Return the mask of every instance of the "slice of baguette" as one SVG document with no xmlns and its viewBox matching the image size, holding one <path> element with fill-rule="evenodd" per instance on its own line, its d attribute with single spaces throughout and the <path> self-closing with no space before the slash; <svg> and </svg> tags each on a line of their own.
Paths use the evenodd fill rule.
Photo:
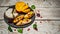
<svg viewBox="0 0 60 34">
<path fill-rule="evenodd" d="M 22 20 L 21 20 L 15 24 L 18 26 L 22 25 Z"/>
<path fill-rule="evenodd" d="M 27 24 L 31 22 L 31 19 L 23 19 L 22 25 Z"/>
</svg>

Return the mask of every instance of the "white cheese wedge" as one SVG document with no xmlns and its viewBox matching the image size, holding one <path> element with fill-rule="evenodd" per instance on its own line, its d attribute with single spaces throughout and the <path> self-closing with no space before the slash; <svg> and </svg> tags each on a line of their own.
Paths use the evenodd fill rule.
<svg viewBox="0 0 60 34">
<path fill-rule="evenodd" d="M 13 15 L 14 17 L 18 16 L 18 14 L 14 8 Z"/>
<path fill-rule="evenodd" d="M 14 9 L 11 8 L 9 9 L 5 12 L 5 16 L 9 18 L 13 18 L 12 10 Z"/>
</svg>

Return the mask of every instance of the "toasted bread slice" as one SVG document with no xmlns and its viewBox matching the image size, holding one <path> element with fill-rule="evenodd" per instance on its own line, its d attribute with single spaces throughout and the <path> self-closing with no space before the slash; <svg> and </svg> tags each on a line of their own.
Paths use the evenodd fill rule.
<svg viewBox="0 0 60 34">
<path fill-rule="evenodd" d="M 27 24 L 31 22 L 31 19 L 23 19 L 22 25 L 23 24 Z"/>
</svg>

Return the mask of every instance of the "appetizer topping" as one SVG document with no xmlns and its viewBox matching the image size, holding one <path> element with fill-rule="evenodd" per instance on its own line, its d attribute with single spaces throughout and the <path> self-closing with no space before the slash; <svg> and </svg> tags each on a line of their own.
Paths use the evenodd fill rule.
<svg viewBox="0 0 60 34">
<path fill-rule="evenodd" d="M 22 20 L 21 20 L 15 24 L 18 26 L 23 25 L 31 22 L 31 19 L 24 19 Z"/>
<path fill-rule="evenodd" d="M 30 11 L 32 12 L 30 12 L 23 17 L 25 18 L 31 18 L 34 14 L 34 12 Z"/>
<path fill-rule="evenodd" d="M 14 23 L 18 22 L 18 20 L 16 19 L 14 19 L 13 22 Z"/>
<path fill-rule="evenodd" d="M 28 5 L 26 3 L 23 9 L 22 7 L 23 11 L 24 10 L 28 8 Z"/>
<path fill-rule="evenodd" d="M 34 12 L 32 11 L 31 11 L 27 14 L 32 14 L 33 16 Z"/>
<path fill-rule="evenodd" d="M 22 24 L 26 24 L 31 22 L 31 19 L 23 19 L 23 20 Z"/>
<path fill-rule="evenodd" d="M 21 16 L 17 16 L 13 21 L 15 23 L 24 18 L 24 15 L 19 15 Z"/>
<path fill-rule="evenodd" d="M 16 10 L 19 12 L 23 11 L 22 10 L 21 11 L 22 7 L 24 7 L 25 3 L 23 2 L 17 2 L 15 5 Z"/>
<path fill-rule="evenodd" d="M 30 12 L 30 9 L 27 9 L 21 12 L 27 13 Z"/>
<path fill-rule="evenodd" d="M 15 25 L 19 26 L 22 25 L 22 20 L 21 20 Z"/>
<path fill-rule="evenodd" d="M 27 14 L 23 17 L 26 18 L 30 18 Z"/>
<path fill-rule="evenodd" d="M 27 13 L 31 10 L 29 8 L 28 10 L 28 5 L 23 2 L 18 2 L 14 5 L 17 5 L 15 7 L 18 13 L 19 11 L 19 13 L 22 12 Z"/>
</svg>

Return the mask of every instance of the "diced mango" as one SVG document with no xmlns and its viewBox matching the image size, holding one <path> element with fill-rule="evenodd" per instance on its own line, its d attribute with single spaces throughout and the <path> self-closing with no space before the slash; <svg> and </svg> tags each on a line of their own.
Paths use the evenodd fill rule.
<svg viewBox="0 0 60 34">
<path fill-rule="evenodd" d="M 30 12 L 30 9 L 27 9 L 22 12 L 26 13 Z"/>
</svg>

